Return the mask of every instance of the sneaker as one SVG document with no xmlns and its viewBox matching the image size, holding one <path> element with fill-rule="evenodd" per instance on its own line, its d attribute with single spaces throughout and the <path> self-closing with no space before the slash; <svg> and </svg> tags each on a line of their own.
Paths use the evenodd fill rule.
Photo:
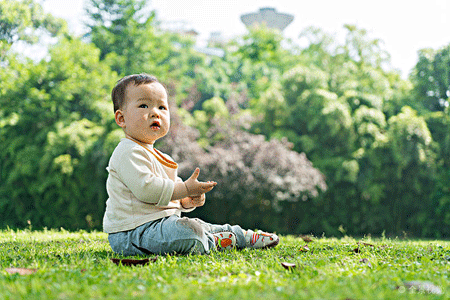
<svg viewBox="0 0 450 300">
<path fill-rule="evenodd" d="M 230 250 L 236 247 L 236 237 L 234 233 L 230 232 L 219 232 L 217 233 L 213 233 L 214 239 L 215 237 L 215 242 L 217 249 L 221 251 L 224 250 Z"/>
<path fill-rule="evenodd" d="M 260 231 L 254 232 L 251 230 L 247 230 L 247 232 L 245 236 L 247 247 L 255 249 L 263 249 L 275 247 L 279 242 L 279 237 L 275 234 L 268 233 Z"/>
</svg>

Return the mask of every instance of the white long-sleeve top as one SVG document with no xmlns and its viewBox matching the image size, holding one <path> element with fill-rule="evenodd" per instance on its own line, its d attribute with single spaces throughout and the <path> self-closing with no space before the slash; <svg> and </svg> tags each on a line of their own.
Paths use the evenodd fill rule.
<svg viewBox="0 0 450 300">
<path fill-rule="evenodd" d="M 175 214 L 180 216 L 182 212 L 188 212 L 194 209 L 183 209 L 179 200 L 171 200 L 175 182 L 181 180 L 177 175 L 177 165 L 171 157 L 158 151 L 148 144 L 143 144 L 124 138 L 116 147 L 110 159 L 107 169 L 109 173 L 106 185 L 109 198 L 106 202 L 106 209 L 103 220 L 103 230 L 107 233 L 111 233 L 130 230 L 148 222 Z"/>
</svg>

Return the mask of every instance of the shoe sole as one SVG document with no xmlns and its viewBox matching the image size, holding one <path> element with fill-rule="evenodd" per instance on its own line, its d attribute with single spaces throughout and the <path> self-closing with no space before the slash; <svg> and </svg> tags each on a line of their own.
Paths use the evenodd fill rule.
<svg viewBox="0 0 450 300">
<path fill-rule="evenodd" d="M 259 248 L 261 249 L 265 249 L 272 248 L 278 245 L 279 243 L 279 237 L 277 240 L 270 244 L 265 246 L 266 247 Z"/>
<path fill-rule="evenodd" d="M 219 232 L 214 234 L 217 240 L 216 241 L 216 247 L 218 251 L 230 250 L 236 248 L 236 238 L 234 233 L 230 232 Z M 226 234 L 230 236 L 226 237 L 222 234 Z M 220 238 L 216 235 L 220 234 Z"/>
</svg>

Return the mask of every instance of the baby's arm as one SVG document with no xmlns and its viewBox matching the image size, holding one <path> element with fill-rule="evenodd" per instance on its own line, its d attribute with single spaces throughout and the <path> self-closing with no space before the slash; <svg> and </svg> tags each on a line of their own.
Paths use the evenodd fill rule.
<svg viewBox="0 0 450 300">
<path fill-rule="evenodd" d="M 189 179 L 184 182 L 175 182 L 174 189 L 171 200 L 176 200 L 181 199 L 192 196 L 199 196 L 208 192 L 212 190 L 217 183 L 212 181 L 204 182 L 199 182 L 197 179 L 201 170 L 197 167 Z"/>
</svg>

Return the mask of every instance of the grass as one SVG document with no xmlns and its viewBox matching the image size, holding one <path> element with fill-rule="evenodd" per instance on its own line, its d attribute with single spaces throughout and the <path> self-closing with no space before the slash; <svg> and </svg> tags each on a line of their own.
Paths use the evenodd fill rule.
<svg viewBox="0 0 450 300">
<path fill-rule="evenodd" d="M 450 258 L 450 241 L 419 241 L 392 239 L 316 238 L 305 247 L 305 243 L 301 238 L 282 235 L 280 245 L 273 249 L 265 250 L 249 250 L 215 253 L 205 256 L 158 256 L 156 261 L 144 266 L 118 266 L 112 263 L 111 258 L 123 258 L 111 252 L 106 234 L 97 232 L 69 232 L 62 230 L 27 231 L 0 230 L 0 299 L 259 299 L 435 299 L 450 298 L 449 276 Z M 441 289 L 441 295 L 416 288 L 409 289 L 404 283 L 412 281 L 426 281 Z M 24 275 L 8 273 L 9 268 L 28 268 L 32 274 Z M 283 262 L 295 264 L 296 268 L 286 269 L 282 266 Z"/>
</svg>

